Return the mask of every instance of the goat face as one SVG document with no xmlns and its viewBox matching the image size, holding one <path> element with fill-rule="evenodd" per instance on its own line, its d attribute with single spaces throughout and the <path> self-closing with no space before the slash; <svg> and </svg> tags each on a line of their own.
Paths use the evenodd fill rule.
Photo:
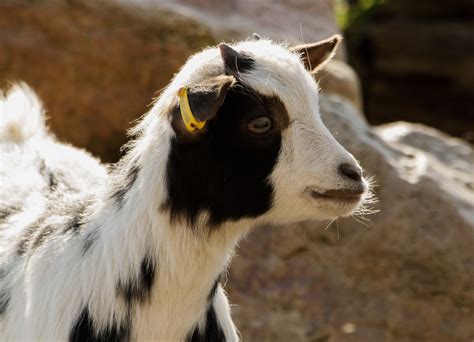
<svg viewBox="0 0 474 342">
<path fill-rule="evenodd" d="M 185 217 L 191 225 L 201 213 L 206 213 L 211 225 L 248 218 L 257 218 L 262 221 L 285 222 L 309 219 L 327 219 L 351 214 L 360 204 L 366 194 L 367 186 L 361 175 L 361 169 L 353 157 L 333 138 L 320 119 L 317 85 L 304 64 L 319 68 L 333 55 L 340 38 L 336 36 L 322 42 L 289 50 L 266 40 L 248 41 L 232 47 L 222 44 L 216 49 L 210 49 L 190 59 L 167 90 L 172 99 L 168 119 L 173 129 L 167 169 L 168 196 L 165 205 L 173 218 Z M 183 116 L 177 94 L 179 88 L 182 95 L 185 86 L 189 106 L 196 120 L 206 124 L 201 128 L 190 128 Z M 302 61 L 300 52 L 306 53 Z"/>
</svg>

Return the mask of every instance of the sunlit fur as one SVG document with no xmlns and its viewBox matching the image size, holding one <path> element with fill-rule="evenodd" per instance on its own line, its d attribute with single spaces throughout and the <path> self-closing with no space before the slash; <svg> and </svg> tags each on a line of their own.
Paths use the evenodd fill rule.
<svg viewBox="0 0 474 342">
<path fill-rule="evenodd" d="M 160 207 L 167 197 L 165 167 L 174 133 L 165 114 L 181 86 L 198 82 L 223 73 L 222 61 L 217 48 L 208 49 L 190 58 L 156 102 L 151 110 L 131 132 L 135 139 L 127 146 L 127 154 L 110 175 L 103 166 L 84 151 L 59 143 L 45 129 L 41 105 L 33 93 L 24 86 L 16 86 L 0 104 L 0 209 L 13 205 L 20 206 L 0 226 L 0 295 L 9 295 L 6 311 L 0 315 L 0 335 L 2 340 L 67 340 L 84 305 L 88 304 L 96 329 L 106 328 L 114 324 L 130 324 L 132 341 L 156 340 L 183 341 L 196 326 L 203 326 L 209 292 L 217 278 L 226 268 L 237 242 L 254 224 L 264 222 L 289 222 L 307 219 L 328 219 L 352 214 L 360 204 L 312 199 L 305 191 L 308 187 L 320 191 L 343 188 L 348 183 L 336 170 L 342 162 L 356 164 L 354 158 L 338 144 L 322 123 L 319 115 L 317 85 L 298 57 L 284 47 L 265 40 L 243 42 L 233 46 L 236 50 L 245 51 L 256 60 L 255 68 L 240 76 L 243 83 L 261 94 L 278 96 L 284 103 L 290 116 L 290 125 L 283 133 L 282 146 L 278 161 L 269 180 L 274 188 L 273 207 L 261 217 L 225 223 L 218 229 L 208 231 L 205 211 L 192 230 L 185 222 L 170 223 L 167 213 Z M 67 217 L 49 214 L 45 199 L 49 184 L 39 172 L 42 161 L 51 169 L 58 170 L 76 191 L 67 198 L 67 203 L 84 202 L 88 209 L 81 228 L 78 232 L 52 233 L 37 247 L 20 256 L 17 251 L 19 241 L 29 225 L 43 215 L 52 225 L 65 225 Z M 117 282 L 138 274 L 146 252 L 156 263 L 154 282 L 148 300 L 130 306 L 116 294 Z M 238 339 L 225 293 L 219 286 L 213 301 L 219 324 L 230 342 Z M 140 165 L 140 171 L 136 180 L 126 194 L 120 206 L 109 194 L 121 186 L 126 173 L 133 165 Z M 84 240 L 94 238 L 89 249 L 84 253 Z M 58 197 L 58 206 L 62 205 L 63 197 Z"/>
</svg>

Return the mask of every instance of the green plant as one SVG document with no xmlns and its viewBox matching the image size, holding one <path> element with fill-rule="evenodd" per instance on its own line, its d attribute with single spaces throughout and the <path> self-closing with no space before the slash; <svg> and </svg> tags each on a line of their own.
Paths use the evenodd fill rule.
<svg viewBox="0 0 474 342">
<path fill-rule="evenodd" d="M 376 8 L 390 0 L 335 0 L 335 6 L 336 18 L 339 25 L 344 30 L 356 24 L 362 23 L 368 21 L 371 16 Z"/>
</svg>

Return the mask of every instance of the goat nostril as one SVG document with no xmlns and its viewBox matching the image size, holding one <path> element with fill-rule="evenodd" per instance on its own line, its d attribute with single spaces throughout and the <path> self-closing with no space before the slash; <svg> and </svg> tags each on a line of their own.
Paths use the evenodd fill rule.
<svg viewBox="0 0 474 342">
<path fill-rule="evenodd" d="M 341 174 L 353 180 L 357 181 L 361 181 L 362 179 L 362 174 L 360 168 L 358 168 L 346 163 L 344 163 L 340 165 L 338 169 Z"/>
</svg>

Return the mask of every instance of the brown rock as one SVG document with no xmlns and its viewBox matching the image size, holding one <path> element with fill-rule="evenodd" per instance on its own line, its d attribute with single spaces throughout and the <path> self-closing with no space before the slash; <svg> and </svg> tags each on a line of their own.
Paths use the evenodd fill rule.
<svg viewBox="0 0 474 342">
<path fill-rule="evenodd" d="M 361 88 L 359 78 L 353 69 L 347 64 L 338 60 L 331 60 L 321 70 L 314 74 L 322 93 L 329 94 L 335 94 L 340 96 L 351 103 L 358 111 L 362 112 L 363 108 Z M 360 113 L 361 117 L 364 116 Z"/>
<path fill-rule="evenodd" d="M 9 1 L 0 5 L 0 88 L 4 88 L 6 82 L 24 80 L 39 93 L 46 106 L 52 131 L 61 139 L 70 142 L 76 146 L 83 147 L 107 161 L 117 160 L 119 148 L 126 140 L 125 131 L 131 126 L 131 122 L 144 113 L 156 92 L 167 84 L 175 71 L 181 66 L 189 55 L 214 41 L 207 29 L 191 20 L 174 14 L 161 11 L 154 11 L 144 18 L 142 14 L 116 6 L 103 3 L 95 5 L 91 2 L 73 1 L 37 1 L 33 2 Z"/>
<path fill-rule="evenodd" d="M 303 40 L 310 42 L 326 38 L 335 33 L 339 32 L 334 13 L 334 5 L 333 0 L 284 0 L 276 2 L 271 0 L 262 0 L 258 1 L 246 0 L 142 0 L 138 2 L 147 8 L 161 8 L 186 15 L 208 25 L 219 39 L 224 38 L 232 39 L 249 37 L 254 31 L 263 36 L 278 40 L 285 39 L 291 42 L 299 42 Z"/>
<path fill-rule="evenodd" d="M 255 230 L 240 246 L 237 257 L 232 264 L 227 287 L 232 303 L 236 304 L 235 318 L 245 341 L 468 341 L 474 338 L 472 319 L 474 312 L 474 200 L 474 153 L 469 145 L 425 126 L 401 123 L 373 129 L 357 116 L 356 110 L 336 96 L 322 96 L 322 110 L 325 121 L 338 140 L 351 151 L 366 169 L 366 175 L 375 176 L 379 213 L 368 216 L 370 223 L 358 216 L 338 220 L 325 230 L 328 223 L 307 222 L 286 227 L 268 227 Z"/>
</svg>

